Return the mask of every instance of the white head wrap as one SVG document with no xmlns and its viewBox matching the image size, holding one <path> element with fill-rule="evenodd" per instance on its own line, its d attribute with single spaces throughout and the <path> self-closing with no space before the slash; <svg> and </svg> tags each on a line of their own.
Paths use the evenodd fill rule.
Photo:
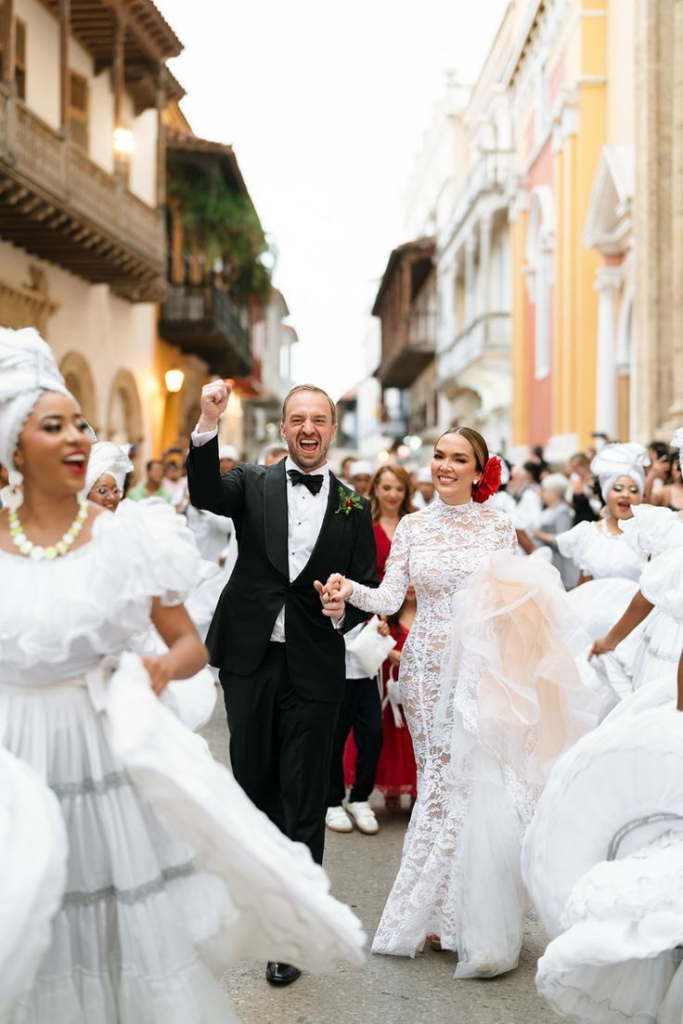
<svg viewBox="0 0 683 1024">
<path fill-rule="evenodd" d="M 219 448 L 219 460 L 226 459 L 230 459 L 236 462 L 239 462 L 239 453 L 236 447 L 231 445 L 221 445 Z"/>
<path fill-rule="evenodd" d="M 77 400 L 71 395 L 57 366 L 52 350 L 33 327 L 17 330 L 0 327 L 0 462 L 8 469 L 14 468 L 14 457 L 23 425 L 42 393 L 46 391 L 54 391 L 70 398 L 78 408 Z"/>
<path fill-rule="evenodd" d="M 683 427 L 676 430 L 671 440 L 671 446 L 675 448 L 679 451 L 679 464 L 683 472 Z"/>
<path fill-rule="evenodd" d="M 86 474 L 85 487 L 86 496 L 90 492 L 102 475 L 107 474 L 114 478 L 118 487 L 122 490 L 126 476 L 134 468 L 129 456 L 130 445 L 119 445 L 109 442 L 98 442 L 92 446 Z"/>
<path fill-rule="evenodd" d="M 350 468 L 350 479 L 353 479 L 355 476 L 364 475 L 372 476 L 375 472 L 373 464 L 370 461 L 360 460 L 353 463 Z"/>
<path fill-rule="evenodd" d="M 645 446 L 630 441 L 629 443 L 614 443 L 605 445 L 591 462 L 591 471 L 599 480 L 601 492 L 605 501 L 616 480 L 621 476 L 629 476 L 637 486 L 642 497 L 645 489 L 645 471 L 650 462 Z"/>
</svg>

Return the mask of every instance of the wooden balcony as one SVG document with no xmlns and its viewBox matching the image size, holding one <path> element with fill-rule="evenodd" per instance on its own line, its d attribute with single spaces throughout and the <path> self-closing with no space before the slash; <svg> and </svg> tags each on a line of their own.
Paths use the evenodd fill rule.
<svg viewBox="0 0 683 1024">
<path fill-rule="evenodd" d="M 401 245 L 391 253 L 372 311 L 381 320 L 382 332 L 381 364 L 375 374 L 385 388 L 405 389 L 410 386 L 434 358 L 436 342 L 436 319 L 427 302 L 415 301 L 433 273 L 434 238 L 424 238 Z"/>
<path fill-rule="evenodd" d="M 0 86 L 0 237 L 93 283 L 106 283 L 117 294 L 131 301 L 160 302 L 165 294 L 165 238 L 162 214 L 133 195 L 116 176 L 108 173 L 29 110 L 23 103 Z"/>
<path fill-rule="evenodd" d="M 248 376 L 252 371 L 252 361 L 248 333 L 241 321 L 239 311 L 228 295 L 212 286 L 170 285 L 167 298 L 162 307 L 159 329 L 161 337 L 187 354 L 197 355 L 208 363 L 211 372 L 226 377 L 234 378 Z"/>
</svg>

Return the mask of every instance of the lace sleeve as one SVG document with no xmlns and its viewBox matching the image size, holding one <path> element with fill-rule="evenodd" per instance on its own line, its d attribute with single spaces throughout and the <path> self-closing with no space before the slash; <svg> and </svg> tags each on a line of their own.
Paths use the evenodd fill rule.
<svg viewBox="0 0 683 1024">
<path fill-rule="evenodd" d="M 379 614 L 393 614 L 399 610 L 403 602 L 410 581 L 409 568 L 409 554 L 408 517 L 406 516 L 398 524 L 392 541 L 390 554 L 387 561 L 384 579 L 379 588 L 372 588 L 353 582 L 354 590 L 349 602 L 363 611 Z"/>
</svg>

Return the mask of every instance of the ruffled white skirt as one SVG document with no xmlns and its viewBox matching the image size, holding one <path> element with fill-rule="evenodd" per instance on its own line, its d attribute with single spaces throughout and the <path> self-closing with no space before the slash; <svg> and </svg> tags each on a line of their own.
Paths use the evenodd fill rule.
<svg viewBox="0 0 683 1024">
<path fill-rule="evenodd" d="M 11 997 L 0 985 L 0 1022 L 7 1024 L 216 1024 L 236 1019 L 216 980 L 228 962 L 248 957 L 285 961 L 316 971 L 330 969 L 337 959 L 360 960 L 364 934 L 351 911 L 328 896 L 329 880 L 304 847 L 289 842 L 248 800 L 227 770 L 212 760 L 202 739 L 189 732 L 154 696 L 138 657 L 127 653 L 109 681 L 100 673 L 43 689 L 0 686 L 0 747 L 31 766 L 59 802 L 68 845 L 66 875 L 52 922 L 51 942 L 42 957 L 45 930 L 12 909 L 2 915 L 3 942 L 13 974 L 25 979 L 22 992 Z M 2 791 L 4 814 L 12 813 L 11 793 Z M 4 872 L 0 882 L 0 906 L 6 906 Z M 14 888 L 14 904 L 23 904 L 23 894 Z M 29 880 L 21 883 L 29 895 Z"/>
<path fill-rule="evenodd" d="M 594 1024 L 680 1024 L 683 1012 L 683 866 L 683 788 L 680 783 L 683 754 L 683 717 L 665 697 L 666 686 L 649 688 L 650 707 L 645 707 L 643 691 L 625 700 L 595 733 L 586 737 L 557 763 L 526 837 L 523 854 L 524 879 L 539 913 L 553 939 L 539 965 L 536 986 L 557 1013 Z"/>
</svg>

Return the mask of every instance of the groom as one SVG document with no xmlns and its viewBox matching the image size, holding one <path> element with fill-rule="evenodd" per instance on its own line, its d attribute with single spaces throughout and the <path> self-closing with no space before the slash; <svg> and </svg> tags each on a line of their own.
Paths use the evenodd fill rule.
<svg viewBox="0 0 683 1024">
<path fill-rule="evenodd" d="M 327 452 L 337 430 L 335 405 L 324 391 L 309 384 L 291 389 L 282 408 L 281 433 L 289 457 L 270 467 L 241 464 L 222 478 L 219 471 L 217 428 L 219 417 L 226 409 L 230 392 L 225 382 L 217 381 L 203 387 L 200 420 L 194 433 L 188 461 L 188 481 L 191 504 L 234 520 L 239 548 L 238 562 L 220 599 L 207 638 L 212 664 L 219 669 L 230 733 L 230 753 L 234 776 L 254 803 L 290 838 L 307 844 L 316 862 L 322 863 L 327 792 L 334 727 L 345 683 L 345 648 L 342 634 L 364 619 L 364 613 L 333 599 L 321 610 L 321 583 L 336 571 L 362 583 L 377 585 L 376 558 L 369 503 L 341 485 L 328 468 Z M 300 973 L 290 965 L 268 964 L 267 979 L 280 985 L 296 979 Z"/>
</svg>

